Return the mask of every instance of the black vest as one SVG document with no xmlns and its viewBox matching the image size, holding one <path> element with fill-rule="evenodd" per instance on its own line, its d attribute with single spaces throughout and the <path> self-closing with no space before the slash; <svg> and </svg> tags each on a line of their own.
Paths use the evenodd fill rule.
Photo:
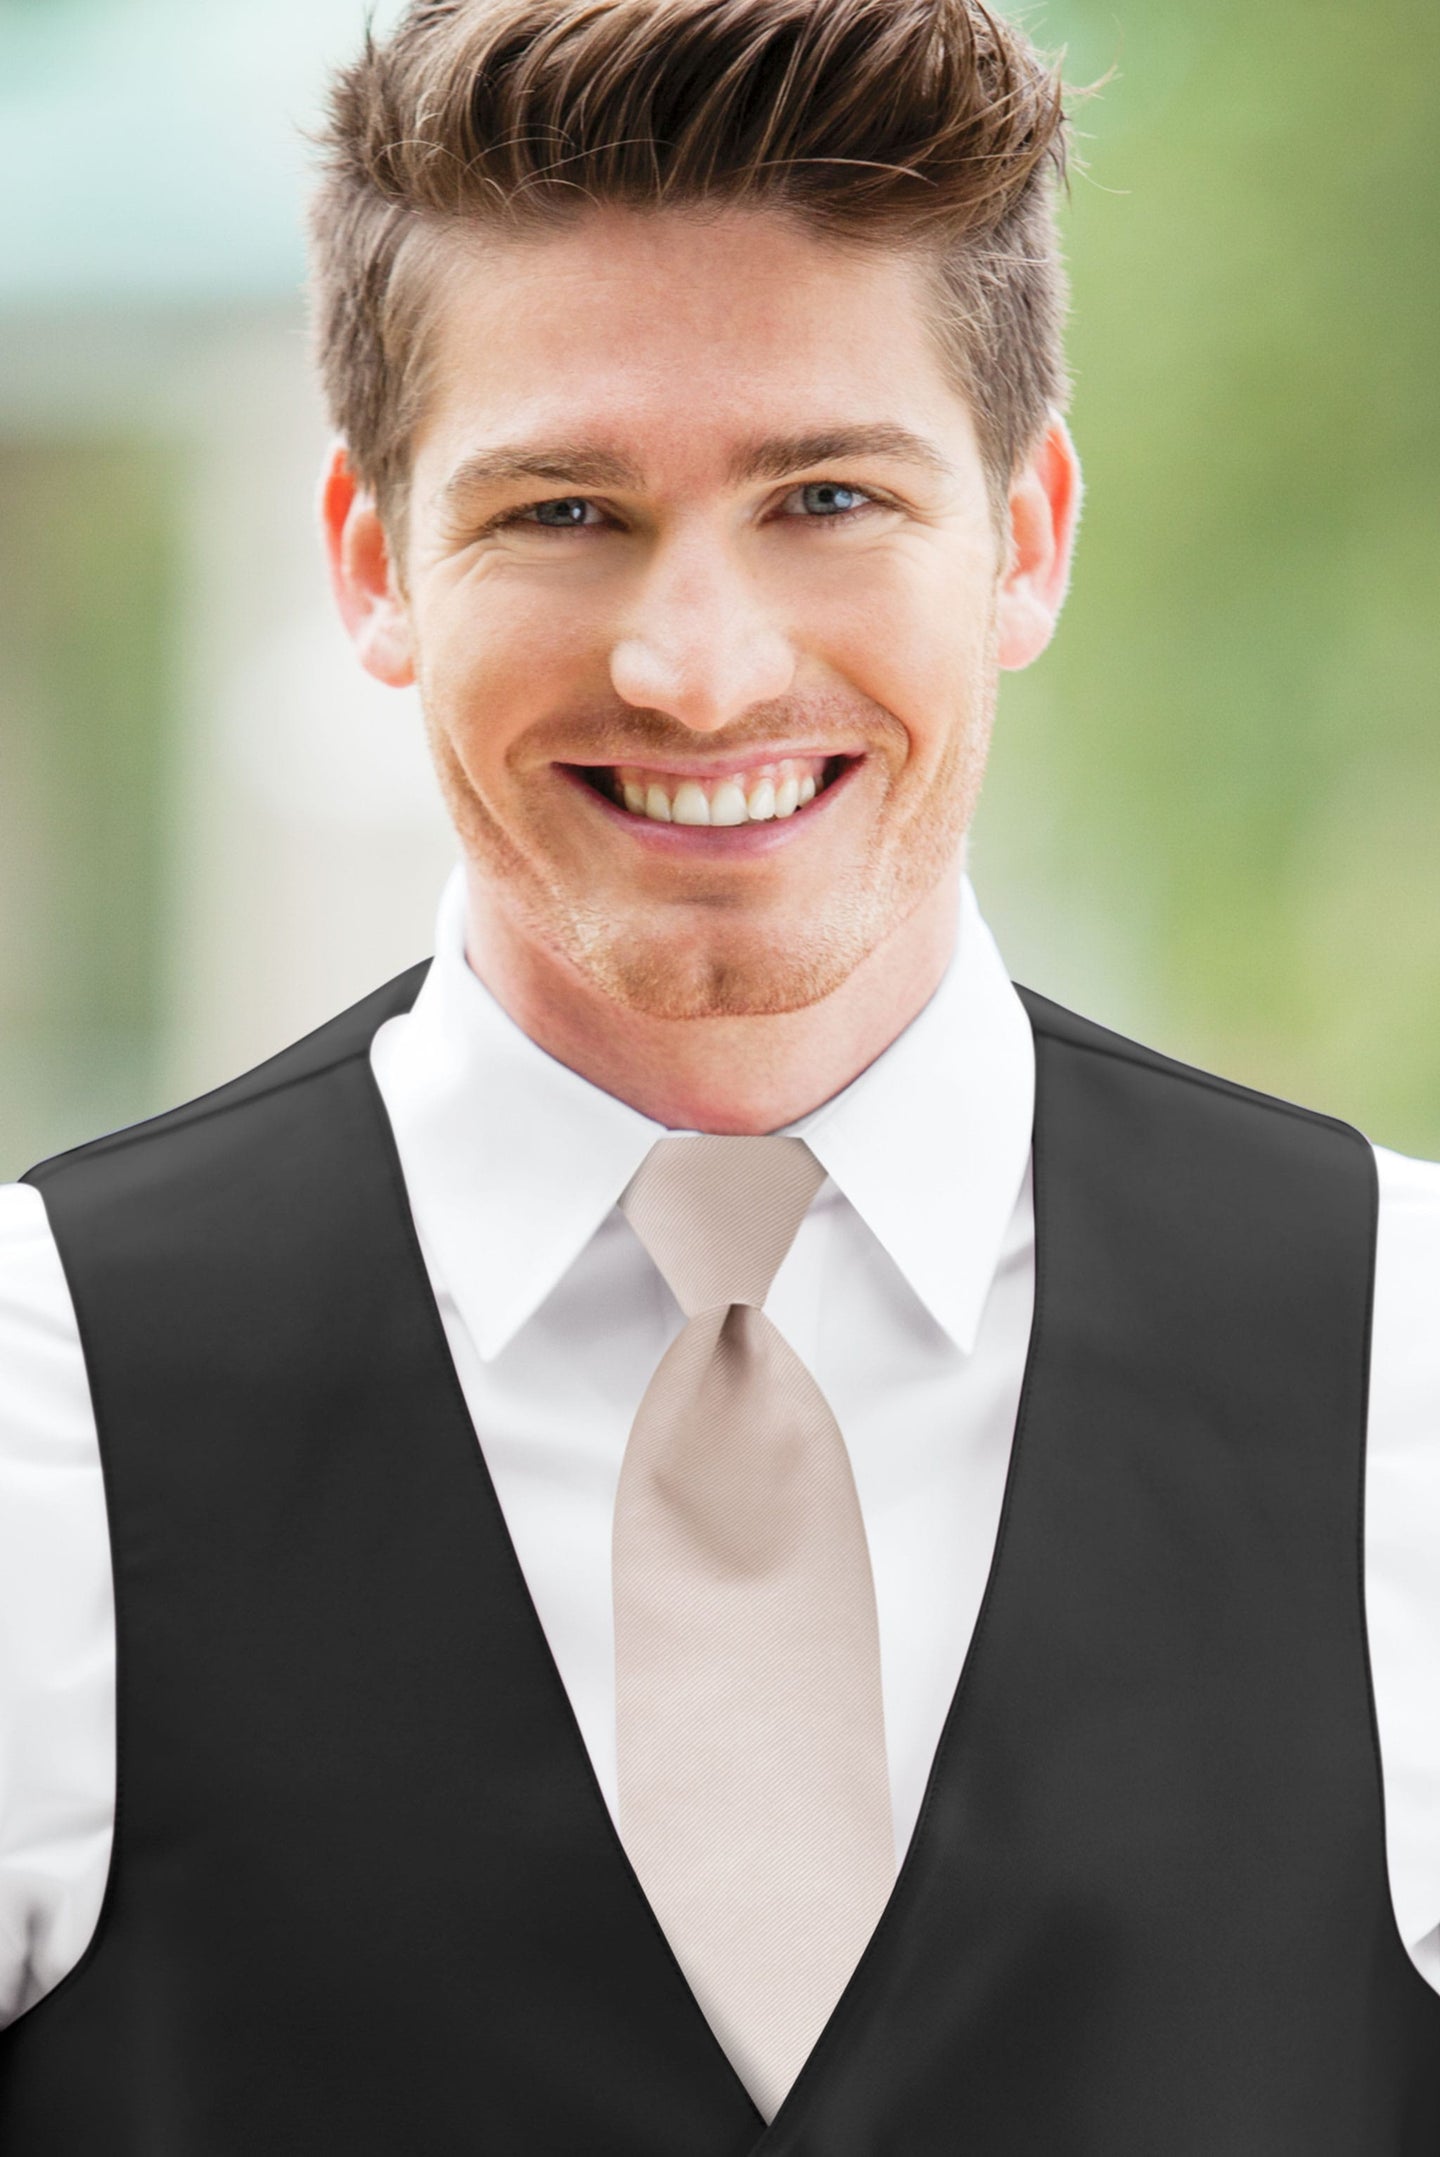
<svg viewBox="0 0 1440 2157">
<path fill-rule="evenodd" d="M 1350 1129 L 1181 1068 L 1025 995 L 1038 1046 L 1036 1316 L 993 1572 L 906 1862 L 875 1937 L 777 2120 L 766 2130 L 691 1997 L 614 1832 L 500 1514 L 429 1290 L 367 1048 L 379 1023 L 414 1000 L 418 968 L 248 1077 L 181 1110 L 36 1169 L 73 1292 L 97 1411 L 113 1548 L 118 1646 L 118 1812 L 112 1871 L 94 1939 L 74 1972 L 0 2037 L 0 2149 L 6 2157 L 973 2157 L 1435 2157 L 1440 2147 L 1440 2003 L 1410 1963 L 1392 1919 L 1361 1591 L 1363 1455 L 1376 1188 L 1372 1154 Z"/>
</svg>

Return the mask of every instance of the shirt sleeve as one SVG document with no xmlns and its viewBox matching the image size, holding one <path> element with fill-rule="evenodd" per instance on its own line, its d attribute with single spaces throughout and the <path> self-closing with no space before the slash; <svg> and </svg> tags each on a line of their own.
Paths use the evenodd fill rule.
<svg viewBox="0 0 1440 2157">
<path fill-rule="evenodd" d="M 115 1795 L 115 1647 L 108 1529 L 94 1418 L 73 1308 L 40 1193 L 25 1184 L 0 1186 L 0 2026 L 12 2020 L 53 1987 L 78 1961 L 94 1930 L 110 1861 Z"/>
<path fill-rule="evenodd" d="M 1396 1920 L 1411 1957 L 1427 1980 L 1440 1991 L 1440 1164 L 1413 1160 L 1376 1148 L 1380 1191 L 1366 1478 L 1365 1591 L 1370 1657 L 1383 1764 L 1388 1858 Z"/>
</svg>

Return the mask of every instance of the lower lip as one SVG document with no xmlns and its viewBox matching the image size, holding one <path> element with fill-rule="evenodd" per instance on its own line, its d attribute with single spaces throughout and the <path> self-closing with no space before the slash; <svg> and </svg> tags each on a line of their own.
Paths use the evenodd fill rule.
<svg viewBox="0 0 1440 2157">
<path fill-rule="evenodd" d="M 837 776 L 806 805 L 787 818 L 775 818 L 732 826 L 698 826 L 661 822 L 623 808 L 585 781 L 574 767 L 554 767 L 608 820 L 623 827 L 637 842 L 662 852 L 703 859 L 765 854 L 787 844 L 824 820 L 827 809 L 845 790 L 865 760 L 861 756 L 848 761 Z"/>
</svg>

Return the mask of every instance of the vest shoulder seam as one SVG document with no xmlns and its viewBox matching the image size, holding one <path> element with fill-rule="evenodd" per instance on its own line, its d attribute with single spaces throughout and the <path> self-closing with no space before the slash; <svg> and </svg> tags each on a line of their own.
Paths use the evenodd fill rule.
<svg viewBox="0 0 1440 2157">
<path fill-rule="evenodd" d="M 368 1042 L 345 1050 L 324 1063 L 248 1088 L 246 1077 L 226 1082 L 218 1089 L 115 1132 L 103 1134 L 35 1164 L 19 1181 L 28 1182 L 44 1174 L 137 1145 L 161 1140 L 170 1133 L 240 1111 L 322 1077 L 369 1054 Z M 226 1100 L 213 1097 L 242 1085 L 248 1089 Z"/>
<path fill-rule="evenodd" d="M 1149 1048 L 1088 1020 L 1079 1020 L 1036 993 L 1026 991 L 1026 1002 L 1033 1029 L 1062 1048 L 1122 1063 L 1153 1076 L 1224 1095 L 1252 1107 L 1333 1130 L 1338 1135 L 1357 1141 L 1368 1152 L 1373 1153 L 1371 1142 L 1358 1127 L 1341 1117 L 1268 1093 Z M 1046 1023 L 1046 1007 L 1074 1018 L 1099 1038 L 1080 1038 Z"/>
<path fill-rule="evenodd" d="M 309 1080 L 319 1078 L 369 1054 L 377 1031 L 391 1018 L 409 1010 L 432 961 L 422 960 L 304 1035 L 244 1071 L 191 1098 L 117 1130 L 102 1134 L 36 1162 L 19 1180 L 36 1186 L 62 1170 L 139 1145 L 163 1140 L 168 1135 L 277 1096 Z"/>
</svg>

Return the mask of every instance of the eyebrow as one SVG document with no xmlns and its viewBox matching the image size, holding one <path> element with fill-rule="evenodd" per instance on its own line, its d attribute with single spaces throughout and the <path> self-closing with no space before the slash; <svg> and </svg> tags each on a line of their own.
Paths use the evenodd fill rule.
<svg viewBox="0 0 1440 2157">
<path fill-rule="evenodd" d="M 954 477 L 954 468 L 932 441 L 892 422 L 828 427 L 810 432 L 764 438 L 743 446 L 730 461 L 725 475 L 731 485 L 759 479 L 778 479 L 814 465 L 865 456 L 892 458 L 917 464 L 941 476 Z M 500 445 L 475 452 L 463 460 L 441 489 L 441 501 L 450 506 L 478 492 L 528 479 L 586 488 L 643 489 L 643 475 L 627 458 L 586 444 L 552 441 Z"/>
<path fill-rule="evenodd" d="M 746 446 L 732 460 L 726 475 L 733 484 L 753 479 L 777 479 L 812 465 L 865 456 L 884 457 L 916 463 L 942 476 L 954 476 L 953 467 L 937 446 L 924 437 L 893 423 L 881 423 L 827 428 L 803 434 L 768 438 Z"/>
<path fill-rule="evenodd" d="M 444 483 L 440 497 L 442 504 L 454 505 L 478 493 L 528 479 L 598 488 L 639 486 L 635 468 L 620 456 L 588 446 L 557 441 L 547 443 L 499 445 L 469 454 Z"/>
</svg>

